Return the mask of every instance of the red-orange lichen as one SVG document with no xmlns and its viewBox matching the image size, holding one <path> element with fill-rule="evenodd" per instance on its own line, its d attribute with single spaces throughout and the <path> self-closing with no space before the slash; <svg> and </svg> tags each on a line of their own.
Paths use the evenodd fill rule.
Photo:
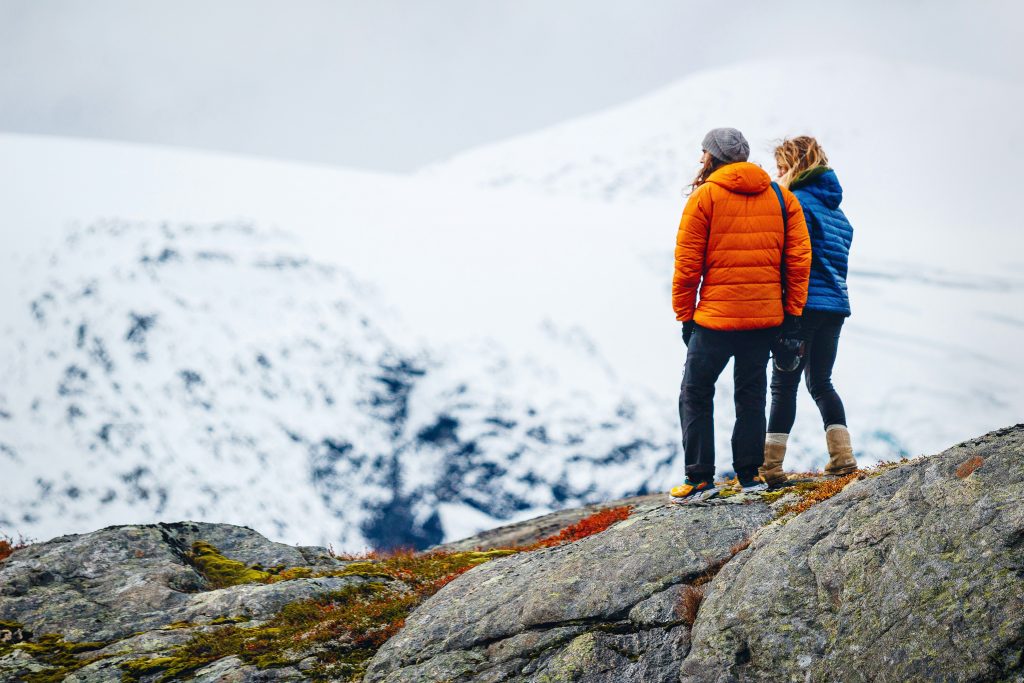
<svg viewBox="0 0 1024 683">
<path fill-rule="evenodd" d="M 14 552 L 29 545 L 30 541 L 26 540 L 24 537 L 20 537 L 16 540 L 8 536 L 0 537 L 0 562 L 4 561 Z"/>
<path fill-rule="evenodd" d="M 984 464 L 985 460 L 981 456 L 975 455 L 966 461 L 960 464 L 956 469 L 955 473 L 958 478 L 963 479 L 971 475 Z"/>
<path fill-rule="evenodd" d="M 632 510 L 632 506 L 626 506 L 605 509 L 582 519 L 575 523 L 566 527 L 556 534 L 542 539 L 536 543 L 534 547 L 551 547 L 573 542 L 604 531 L 614 524 L 628 518 Z"/>
</svg>

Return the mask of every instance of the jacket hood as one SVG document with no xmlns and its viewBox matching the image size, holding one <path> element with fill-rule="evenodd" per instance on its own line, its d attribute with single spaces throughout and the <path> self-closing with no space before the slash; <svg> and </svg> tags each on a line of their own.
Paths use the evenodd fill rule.
<svg viewBox="0 0 1024 683">
<path fill-rule="evenodd" d="M 798 190 L 809 194 L 817 198 L 828 208 L 833 210 L 838 208 L 842 200 L 843 191 L 835 172 L 831 168 L 818 167 L 825 170 L 813 169 L 800 176 L 791 183 L 790 190 L 794 191 Z"/>
<path fill-rule="evenodd" d="M 709 177 L 707 182 L 716 184 L 732 192 L 743 194 L 759 194 L 767 189 L 771 183 L 769 175 L 762 169 L 753 163 L 745 162 L 739 162 L 726 165 L 713 172 Z"/>
</svg>

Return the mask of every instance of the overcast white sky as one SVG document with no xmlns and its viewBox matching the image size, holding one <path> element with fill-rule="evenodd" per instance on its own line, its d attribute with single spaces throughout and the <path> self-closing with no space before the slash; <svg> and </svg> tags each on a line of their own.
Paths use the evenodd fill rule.
<svg viewBox="0 0 1024 683">
<path fill-rule="evenodd" d="M 811 2 L 641 0 L 233 0 L 0 0 L 0 131 L 69 135 L 178 145 L 385 170 L 408 170 L 468 148 L 617 104 L 707 67 L 767 56 L 814 56 L 830 50 L 933 65 L 1021 83 L 1024 70 L 1024 4 L 1015 0 L 874 0 Z M 794 74 L 794 95 L 813 96 L 813 87 Z"/>
</svg>

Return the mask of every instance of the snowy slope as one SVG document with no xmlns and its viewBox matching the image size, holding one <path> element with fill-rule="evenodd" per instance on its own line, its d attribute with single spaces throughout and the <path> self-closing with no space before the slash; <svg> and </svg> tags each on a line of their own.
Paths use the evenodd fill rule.
<svg viewBox="0 0 1024 683">
<path fill-rule="evenodd" d="M 231 521 L 265 529 L 286 541 L 332 543 L 337 547 L 431 543 L 464 535 L 519 516 L 665 485 L 677 454 L 671 412 L 635 383 L 623 382 L 581 328 L 558 320 L 560 275 L 538 272 L 536 285 L 479 285 L 479 308 L 459 271 L 459 258 L 448 258 L 429 246 L 456 247 L 471 237 L 440 237 L 418 246 L 416 234 L 428 221 L 400 221 L 396 198 L 421 206 L 469 196 L 462 187 L 442 198 L 431 184 L 372 175 L 128 146 L 10 137 L 0 141 L 4 215 L 3 316 L 0 320 L 0 530 L 42 537 L 116 523 L 187 518 Z M 444 322 L 475 317 L 498 304 L 500 295 L 516 305 L 498 309 L 499 327 L 446 331 Z M 517 248 L 505 249 L 505 268 L 522 270 L 537 242 L 516 257 Z M 261 222 L 201 220 L 233 214 L 236 205 L 261 218 Z M 396 282 L 397 305 L 365 282 Z M 480 216 L 462 208 L 468 231 L 478 232 Z M 455 255 L 475 262 L 484 258 L 470 244 Z M 493 209 L 488 192 L 467 206 Z M 492 262 L 479 266 L 493 278 L 503 266 Z M 388 255 L 401 245 L 415 253 Z M 280 221 L 295 231 L 265 227 Z"/>
<path fill-rule="evenodd" d="M 572 361 L 552 343 L 551 364 L 515 364 L 498 344 L 482 343 L 433 351 L 406 342 L 408 332 L 377 299 L 342 270 L 309 260 L 289 239 L 242 224 L 159 224 L 101 221 L 70 233 L 60 246 L 26 258 L 19 270 L 24 311 L 6 326 L 0 368 L 0 447 L 5 482 L 0 527 L 43 535 L 130 520 L 200 518 L 251 524 L 290 540 L 352 546 L 435 543 L 459 531 L 465 512 L 497 519 L 642 489 L 673 456 L 674 446 L 631 392 L 614 384 L 589 357 L 575 360 L 593 374 L 585 391 L 559 378 Z"/>
<path fill-rule="evenodd" d="M 861 226 L 857 247 L 874 256 L 911 255 L 922 251 L 921 239 L 927 235 L 928 251 L 951 261 L 964 253 L 1000 264 L 1020 263 L 1019 254 L 993 254 L 991 247 L 1009 236 L 1005 205 L 1017 161 L 1024 152 L 1024 134 L 1017 120 L 1024 105 L 1024 91 L 1017 85 L 928 68 L 861 58 L 816 55 L 803 61 L 776 60 L 748 63 L 701 72 L 625 105 L 523 136 L 471 150 L 421 171 L 426 176 L 494 187 L 528 187 L 560 196 L 584 196 L 609 200 L 659 199 L 681 204 L 683 190 L 695 175 L 704 132 L 719 125 L 740 127 L 751 143 L 751 160 L 774 173 L 773 144 L 784 137 L 810 133 L 820 138 L 847 191 L 844 205 Z"/>
</svg>

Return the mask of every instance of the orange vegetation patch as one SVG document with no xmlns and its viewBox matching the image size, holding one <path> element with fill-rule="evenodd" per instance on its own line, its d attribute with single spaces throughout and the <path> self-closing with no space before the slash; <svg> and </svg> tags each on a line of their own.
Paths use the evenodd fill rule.
<svg viewBox="0 0 1024 683">
<path fill-rule="evenodd" d="M 119 665 L 126 681 L 154 680 L 164 682 L 190 677 L 196 670 L 222 657 L 233 656 L 262 668 L 292 665 L 313 653 L 317 663 L 305 674 L 314 681 L 361 680 L 367 663 L 381 645 L 403 628 L 408 613 L 455 578 L 473 567 L 495 558 L 512 554 L 512 550 L 416 553 L 408 549 L 391 552 L 375 552 L 356 557 L 348 556 L 349 564 L 318 576 L 358 576 L 366 580 L 310 599 L 285 605 L 273 618 L 258 626 L 227 624 L 218 629 L 198 632 L 166 657 L 131 659 Z M 296 568 L 268 576 L 268 572 L 242 565 L 244 571 L 262 575 L 249 582 L 266 582 L 315 576 L 308 568 Z"/>
<path fill-rule="evenodd" d="M 730 558 L 749 547 L 751 543 L 751 537 L 747 537 L 733 545 L 730 549 Z"/>
<path fill-rule="evenodd" d="M 704 586 L 699 586 L 687 585 L 683 587 L 680 599 L 681 603 L 683 620 L 687 625 L 692 627 L 695 622 L 698 611 L 704 597 Z"/>
<path fill-rule="evenodd" d="M 0 562 L 4 561 L 14 552 L 29 545 L 31 543 L 23 537 L 16 539 L 6 536 L 0 537 Z"/>
<path fill-rule="evenodd" d="M 963 479 L 971 475 L 984 464 L 984 459 L 980 456 L 975 455 L 957 467 L 955 473 L 958 478 Z"/>
<path fill-rule="evenodd" d="M 781 511 L 780 516 L 790 513 L 800 514 L 819 502 L 826 500 L 836 495 L 852 482 L 865 476 L 862 471 L 856 471 L 850 474 L 832 479 L 828 479 L 816 484 L 813 489 L 805 493 L 799 502 L 785 505 Z"/>
<path fill-rule="evenodd" d="M 631 505 L 599 511 L 549 537 L 528 546 L 463 552 L 429 551 L 420 553 L 407 549 L 338 556 L 348 564 L 319 574 L 304 566 L 286 569 L 250 567 L 221 556 L 215 548 L 200 547 L 193 552 L 209 561 L 202 565 L 211 574 L 215 568 L 231 582 L 266 583 L 319 576 L 359 576 L 367 581 L 314 598 L 290 604 L 264 624 L 257 626 L 228 624 L 216 630 L 196 633 L 168 657 L 138 659 L 120 663 L 125 680 L 138 681 L 145 677 L 162 682 L 185 678 L 210 662 L 229 656 L 237 656 L 244 662 L 267 668 L 293 664 L 315 652 L 316 663 L 305 674 L 314 681 L 361 680 L 368 662 L 381 645 L 403 628 L 409 612 L 464 572 L 496 558 L 569 543 L 600 532 L 629 516 Z"/>
<path fill-rule="evenodd" d="M 551 547 L 573 542 L 604 531 L 614 524 L 629 518 L 633 506 L 627 506 L 604 509 L 566 527 L 556 534 L 542 539 L 527 550 L 536 547 Z"/>
<path fill-rule="evenodd" d="M 748 537 L 733 545 L 730 549 L 728 555 L 717 560 L 709 560 L 706 569 L 689 584 L 683 586 L 680 596 L 681 610 L 684 622 L 692 627 L 705 594 L 706 586 L 729 561 L 736 555 L 749 547 L 752 540 Z"/>
</svg>

